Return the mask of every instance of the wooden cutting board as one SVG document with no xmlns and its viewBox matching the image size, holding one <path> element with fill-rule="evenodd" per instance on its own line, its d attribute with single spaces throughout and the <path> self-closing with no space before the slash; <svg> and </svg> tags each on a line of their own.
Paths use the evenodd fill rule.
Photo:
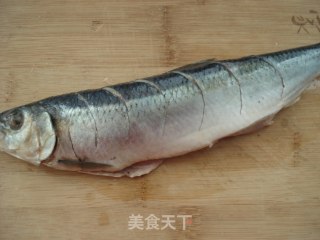
<svg viewBox="0 0 320 240">
<path fill-rule="evenodd" d="M 320 239 L 320 89 L 306 92 L 298 103 L 277 115 L 273 126 L 253 134 L 223 140 L 211 148 L 168 160 L 158 169 L 147 176 L 135 179 L 114 179 L 38 168 L 4 154 L 0 153 L 0 239 L 229 239 L 297 239 L 301 240 Z M 319 0 L 271 1 L 227 1 L 187 0 L 131 1 L 127 0 L 107 1 L 36 0 L 26 1 L 0 0 L 0 111 L 53 95 L 90 88 L 95 88 L 157 74 L 185 64 L 208 58 L 225 59 L 274 51 L 320 42 Z M 150 218 L 155 217 L 160 227 L 164 227 L 165 215 L 172 215 L 174 230 L 168 227 L 162 230 L 151 229 L 147 230 Z M 143 230 L 136 229 L 128 230 L 131 225 L 130 218 L 142 216 Z M 190 215 L 183 230 L 182 218 L 177 215 Z"/>
</svg>

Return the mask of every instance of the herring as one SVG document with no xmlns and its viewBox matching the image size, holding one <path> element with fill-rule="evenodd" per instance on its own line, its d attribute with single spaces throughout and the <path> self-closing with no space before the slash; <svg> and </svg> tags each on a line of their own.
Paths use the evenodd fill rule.
<svg viewBox="0 0 320 240">
<path fill-rule="evenodd" d="M 271 124 L 276 113 L 296 102 L 303 91 L 311 84 L 313 79 L 320 75 L 320 43 L 310 46 L 256 56 L 250 56 L 234 60 L 208 60 L 185 66 L 160 75 L 106 87 L 101 89 L 89 90 L 52 97 L 7 111 L 0 114 L 0 150 L 21 159 L 36 165 L 45 165 L 56 169 L 74 171 L 97 175 L 120 177 L 124 176 L 135 177 L 149 173 L 160 165 L 163 159 L 180 155 L 206 147 L 225 137 L 248 133 Z"/>
</svg>

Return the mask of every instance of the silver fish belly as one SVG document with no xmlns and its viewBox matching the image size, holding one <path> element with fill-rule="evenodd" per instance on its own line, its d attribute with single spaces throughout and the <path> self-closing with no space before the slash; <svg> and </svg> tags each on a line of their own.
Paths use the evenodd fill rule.
<svg viewBox="0 0 320 240">
<path fill-rule="evenodd" d="M 246 133 L 269 124 L 276 113 L 295 102 L 303 92 L 320 73 L 320 44 L 257 56 L 244 57 L 240 59 L 219 61 L 209 60 L 189 65 L 155 76 L 94 90 L 90 90 L 53 97 L 31 104 L 32 108 L 38 108 L 50 115 L 56 138 L 54 149 L 49 157 L 37 162 L 57 169 L 75 171 L 92 174 L 118 177 L 123 176 L 135 177 L 148 173 L 157 167 L 163 159 L 183 154 L 212 145 L 221 138 Z"/>
</svg>

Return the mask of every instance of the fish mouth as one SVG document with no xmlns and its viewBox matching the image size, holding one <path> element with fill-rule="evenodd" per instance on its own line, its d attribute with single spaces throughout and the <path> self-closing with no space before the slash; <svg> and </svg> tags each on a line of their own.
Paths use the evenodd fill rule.
<svg viewBox="0 0 320 240">
<path fill-rule="evenodd" d="M 5 135 L 1 130 L 1 125 L 0 127 L 0 151 L 4 151 L 3 144 L 5 136 Z"/>
<path fill-rule="evenodd" d="M 4 125 L 2 121 L 1 120 L 1 113 L 0 115 L 0 151 L 4 151 L 4 146 L 3 146 L 5 138 Z"/>
</svg>

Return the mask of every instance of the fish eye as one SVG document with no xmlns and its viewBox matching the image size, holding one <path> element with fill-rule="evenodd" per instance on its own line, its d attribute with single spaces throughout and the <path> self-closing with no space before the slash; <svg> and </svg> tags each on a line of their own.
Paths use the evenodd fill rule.
<svg viewBox="0 0 320 240">
<path fill-rule="evenodd" d="M 8 123 L 7 121 L 9 127 L 11 128 L 9 129 L 15 130 L 19 130 L 22 126 L 24 121 L 24 117 L 22 112 L 21 111 L 17 111 L 15 112 L 10 114 L 7 119 L 8 119 Z"/>
</svg>

